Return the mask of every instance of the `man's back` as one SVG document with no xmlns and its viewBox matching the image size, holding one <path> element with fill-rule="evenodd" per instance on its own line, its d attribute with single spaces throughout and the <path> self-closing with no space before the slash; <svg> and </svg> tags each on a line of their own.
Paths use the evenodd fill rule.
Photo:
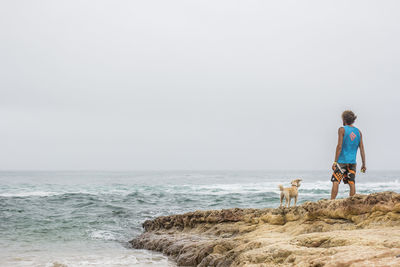
<svg viewBox="0 0 400 267">
<path fill-rule="evenodd" d="M 340 154 L 340 155 L 337 162 L 340 163 L 356 164 L 356 160 L 357 152 L 360 142 L 360 132 L 357 128 L 353 126 L 346 125 L 343 127 L 344 131 L 342 147 Z"/>
</svg>

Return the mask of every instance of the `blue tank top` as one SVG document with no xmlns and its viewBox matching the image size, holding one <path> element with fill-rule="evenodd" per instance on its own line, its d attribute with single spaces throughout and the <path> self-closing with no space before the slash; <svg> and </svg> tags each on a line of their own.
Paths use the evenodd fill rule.
<svg viewBox="0 0 400 267">
<path fill-rule="evenodd" d="M 345 131 L 343 139 L 342 148 L 341 152 L 338 159 L 338 163 L 356 164 L 356 158 L 359 145 L 360 141 L 360 134 L 359 130 L 355 127 L 352 127 L 348 125 L 344 126 Z"/>
</svg>

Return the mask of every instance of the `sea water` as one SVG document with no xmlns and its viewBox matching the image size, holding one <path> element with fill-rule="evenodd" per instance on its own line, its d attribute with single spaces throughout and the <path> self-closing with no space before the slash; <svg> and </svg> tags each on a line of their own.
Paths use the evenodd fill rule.
<svg viewBox="0 0 400 267">
<path fill-rule="evenodd" d="M 136 250 L 129 247 L 128 241 L 143 231 L 141 224 L 146 220 L 161 216 L 200 210 L 231 208 L 259 208 L 279 206 L 279 184 L 289 187 L 290 181 L 296 178 L 303 178 L 299 193 L 299 204 L 330 197 L 330 178 L 331 172 L 327 171 L 164 171 L 118 172 L 75 171 L 59 172 L 34 172 L 30 171 L 18 172 L 0 172 L 0 266 L 46 266 L 50 267 L 83 266 L 174 266 L 174 262 L 159 253 L 143 250 Z M 358 173 L 356 180 L 357 192 L 364 194 L 383 191 L 391 191 L 400 192 L 400 171 L 374 171 L 364 174 Z M 342 184 L 339 189 L 339 198 L 347 197 L 349 190 L 348 186 Z"/>
</svg>

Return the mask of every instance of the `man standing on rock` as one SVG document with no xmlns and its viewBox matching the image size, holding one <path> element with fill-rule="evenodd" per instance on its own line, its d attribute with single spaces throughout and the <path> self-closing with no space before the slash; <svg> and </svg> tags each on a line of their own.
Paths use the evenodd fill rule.
<svg viewBox="0 0 400 267">
<path fill-rule="evenodd" d="M 350 196 L 354 195 L 356 191 L 355 186 L 356 162 L 357 151 L 359 147 L 360 149 L 362 161 L 361 173 L 366 171 L 365 158 L 365 153 L 363 143 L 362 135 L 360 130 L 353 126 L 353 124 L 357 117 L 351 110 L 347 110 L 342 113 L 343 127 L 340 127 L 338 131 L 338 143 L 336 149 L 335 160 L 332 166 L 333 172 L 331 180 L 332 182 L 331 199 L 335 199 L 338 193 L 338 188 L 341 181 L 350 186 Z"/>
</svg>

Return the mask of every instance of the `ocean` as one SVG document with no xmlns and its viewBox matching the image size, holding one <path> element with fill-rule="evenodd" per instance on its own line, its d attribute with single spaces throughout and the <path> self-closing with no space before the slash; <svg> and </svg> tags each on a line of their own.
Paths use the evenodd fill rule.
<svg viewBox="0 0 400 267">
<path fill-rule="evenodd" d="M 142 250 L 136 250 L 129 247 L 128 241 L 142 232 L 141 224 L 146 220 L 163 215 L 168 215 L 197 210 L 232 208 L 262 208 L 279 206 L 279 184 L 289 187 L 290 181 L 296 178 L 302 178 L 303 182 L 299 190 L 299 204 L 330 197 L 330 173 L 329 169 L 325 171 L 150 171 L 120 172 L 86 171 L 54 171 L 50 172 L 38 171 L 0 171 L 0 266 L 45 266 L 49 267 L 98 266 L 175 266 L 174 262 L 159 253 Z M 368 194 L 373 192 L 388 191 L 400 192 L 400 171 L 372 171 L 365 174 L 358 173 L 356 179 L 357 193 Z M 340 185 L 338 198 L 347 197 L 349 192 L 348 185 Z"/>
</svg>

